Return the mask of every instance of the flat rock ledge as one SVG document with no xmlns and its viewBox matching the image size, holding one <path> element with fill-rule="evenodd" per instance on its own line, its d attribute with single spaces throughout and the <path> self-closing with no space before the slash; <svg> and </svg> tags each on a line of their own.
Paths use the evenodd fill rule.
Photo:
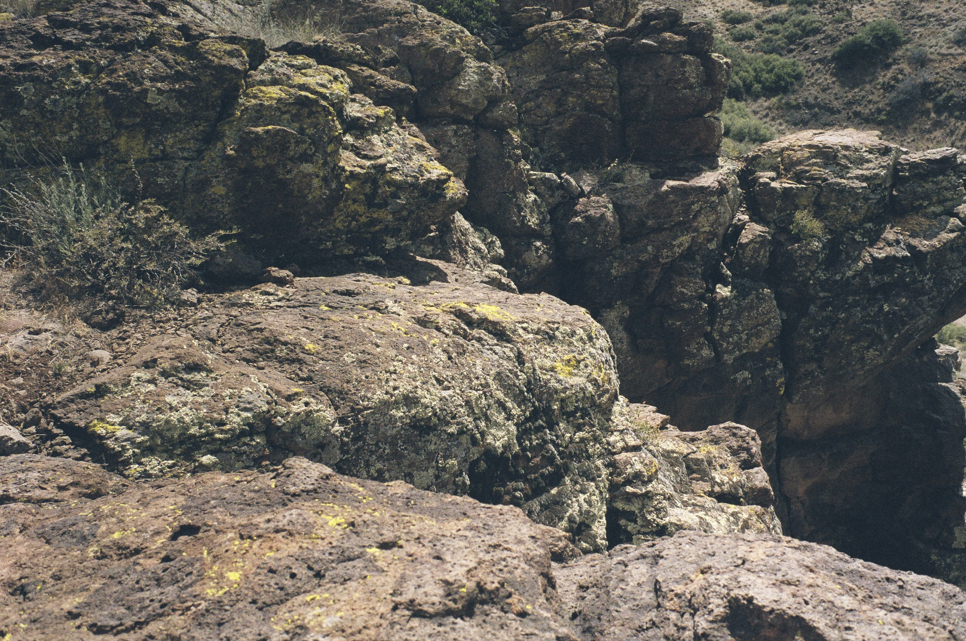
<svg viewBox="0 0 966 641">
<path fill-rule="evenodd" d="M 424 492 L 400 481 L 385 484 L 340 476 L 324 465 L 293 457 L 271 472 L 207 472 L 179 480 L 129 481 L 83 462 L 23 454 L 0 458 L 0 537 L 5 551 L 0 560 L 0 638 L 16 641 L 35 639 L 207 640 L 212 639 L 307 640 L 506 639 L 586 640 L 617 639 L 692 640 L 831 639 L 966 639 L 966 593 L 940 581 L 857 561 L 827 547 L 774 536 L 686 532 L 635 547 L 621 546 L 606 554 L 579 555 L 563 532 L 533 523 L 515 506 L 486 506 L 471 499 Z"/>
</svg>

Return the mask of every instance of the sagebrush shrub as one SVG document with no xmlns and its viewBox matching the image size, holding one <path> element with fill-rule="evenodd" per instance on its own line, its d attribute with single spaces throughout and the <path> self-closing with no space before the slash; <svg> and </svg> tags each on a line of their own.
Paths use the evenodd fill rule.
<svg viewBox="0 0 966 641">
<path fill-rule="evenodd" d="M 725 9 L 720 14 L 720 18 L 725 24 L 735 25 L 744 24 L 752 21 L 754 17 L 750 12 L 730 9 Z"/>
<path fill-rule="evenodd" d="M 804 76 L 804 69 L 800 63 L 793 59 L 787 59 L 775 54 L 746 53 L 738 47 L 720 40 L 716 40 L 715 51 L 731 59 L 733 66 L 732 75 L 729 86 L 729 97 L 740 100 L 749 97 L 773 96 L 791 92 Z"/>
<path fill-rule="evenodd" d="M 4 202 L 0 209 L 0 222 L 6 230 L 3 242 L 14 261 L 19 261 L 42 300 L 58 303 L 94 297 L 148 307 L 175 301 L 182 284 L 194 275 L 196 268 L 211 254 L 222 247 L 218 234 L 195 239 L 185 226 L 171 218 L 162 207 L 151 201 L 143 201 L 133 205 L 123 202 L 118 192 L 83 168 L 75 169 L 65 163 L 50 180 L 35 179 L 29 188 L 2 189 Z"/>
<path fill-rule="evenodd" d="M 757 30 L 751 25 L 746 24 L 734 28 L 729 31 L 728 34 L 731 39 L 736 42 L 743 42 L 755 39 L 758 35 Z"/>
<path fill-rule="evenodd" d="M 217 3 L 211 3 L 205 16 L 222 30 L 251 38 L 261 38 L 269 48 L 276 48 L 290 41 L 311 42 L 319 38 L 335 38 L 341 31 L 338 6 L 326 7 L 322 4 L 290 8 L 283 14 L 277 14 L 274 8 L 274 0 L 262 0 L 251 7 L 234 7 Z"/>
<path fill-rule="evenodd" d="M 881 19 L 868 24 L 857 33 L 840 43 L 833 53 L 832 58 L 836 65 L 842 69 L 852 69 L 880 59 L 885 55 L 902 44 L 903 36 L 901 29 L 897 23 L 888 19 Z"/>
<path fill-rule="evenodd" d="M 760 144 L 774 139 L 775 131 L 769 126 L 755 117 L 747 106 L 735 100 L 725 98 L 719 116 L 724 128 L 724 135 L 737 142 L 746 142 Z"/>
<path fill-rule="evenodd" d="M 10 13 L 19 18 L 25 18 L 32 17 L 36 15 L 38 0 L 0 0 L 0 13 Z"/>
</svg>

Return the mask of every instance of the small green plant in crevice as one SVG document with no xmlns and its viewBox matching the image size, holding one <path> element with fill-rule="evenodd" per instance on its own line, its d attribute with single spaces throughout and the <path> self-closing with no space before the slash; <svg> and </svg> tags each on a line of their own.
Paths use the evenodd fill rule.
<svg viewBox="0 0 966 641">
<path fill-rule="evenodd" d="M 902 31 L 898 24 L 892 20 L 886 19 L 881 19 L 872 22 L 863 27 L 858 33 L 846 39 L 837 46 L 832 55 L 833 62 L 841 69 L 846 70 L 861 67 L 881 59 L 902 44 L 904 39 Z"/>
<path fill-rule="evenodd" d="M 162 305 L 176 301 L 181 286 L 195 275 L 196 268 L 222 246 L 219 233 L 195 239 L 184 225 L 172 219 L 164 209 L 152 201 L 144 201 L 131 205 L 123 202 L 118 191 L 82 167 L 74 168 L 65 162 L 49 179 L 34 179 L 29 187 L 3 189 L 0 210 L 0 240 L 42 301 L 55 305 L 99 299 L 146 307 Z"/>
<path fill-rule="evenodd" d="M 796 212 L 789 230 L 803 241 L 807 241 L 817 239 L 822 237 L 826 234 L 826 230 L 822 222 L 817 219 L 809 212 L 805 210 Z"/>
<path fill-rule="evenodd" d="M 418 4 L 433 12 L 462 26 L 475 35 L 480 35 L 489 29 L 495 27 L 497 23 L 499 5 L 497 0 L 416 0 Z"/>
<path fill-rule="evenodd" d="M 0 0 L 0 13 L 8 13 L 12 14 L 17 18 L 28 18 L 36 16 L 38 0 Z"/>
</svg>

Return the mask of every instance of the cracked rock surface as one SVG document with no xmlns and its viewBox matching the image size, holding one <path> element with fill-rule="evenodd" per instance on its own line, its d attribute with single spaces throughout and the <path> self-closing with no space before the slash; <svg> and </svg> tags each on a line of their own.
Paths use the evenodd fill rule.
<svg viewBox="0 0 966 641">
<path fill-rule="evenodd" d="M 276 641 L 320 639 L 423 639 L 427 638 L 587 640 L 596 639 L 713 639 L 751 641 L 764 638 L 849 639 L 955 639 L 966 635 L 964 593 L 939 581 L 856 561 L 823 546 L 773 536 L 682 533 L 637 547 L 621 546 L 608 553 L 580 556 L 561 531 L 535 524 L 514 507 L 482 505 L 471 499 L 422 492 L 400 481 L 387 484 L 342 477 L 323 465 L 292 457 L 270 472 L 207 472 L 180 480 L 132 483 L 81 462 L 25 454 L 0 458 L 0 488 L 18 486 L 18 501 L 0 492 L 0 535 L 6 552 L 0 561 L 0 630 L 11 639 L 262 639 Z"/>
</svg>

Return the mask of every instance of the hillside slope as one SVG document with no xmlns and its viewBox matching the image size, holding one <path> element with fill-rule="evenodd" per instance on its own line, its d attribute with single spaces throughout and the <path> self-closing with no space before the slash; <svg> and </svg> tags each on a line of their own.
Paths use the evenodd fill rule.
<svg viewBox="0 0 966 641">
<path fill-rule="evenodd" d="M 669 4 L 683 10 L 687 19 L 713 22 L 718 36 L 748 52 L 765 50 L 800 61 L 806 74 L 794 92 L 781 98 L 759 98 L 748 103 L 754 114 L 782 133 L 809 128 L 829 128 L 847 126 L 878 129 L 887 136 L 914 150 L 938 146 L 962 146 L 966 140 L 966 21 L 959 4 L 950 0 L 873 0 L 853 3 L 846 0 L 821 0 L 809 6 L 806 1 L 799 0 L 797 6 L 773 5 L 745 0 L 667 0 Z M 839 44 L 875 20 L 891 19 L 901 28 L 903 43 L 880 58 L 871 58 L 851 69 L 838 69 L 832 56 Z M 768 35 L 780 33 L 782 17 L 796 14 L 809 16 L 808 21 L 816 31 L 784 47 Z M 728 24 L 722 17 L 728 11 L 750 13 L 753 20 L 737 25 Z M 751 39 L 735 42 L 734 30 L 747 25 L 741 36 Z"/>
</svg>

